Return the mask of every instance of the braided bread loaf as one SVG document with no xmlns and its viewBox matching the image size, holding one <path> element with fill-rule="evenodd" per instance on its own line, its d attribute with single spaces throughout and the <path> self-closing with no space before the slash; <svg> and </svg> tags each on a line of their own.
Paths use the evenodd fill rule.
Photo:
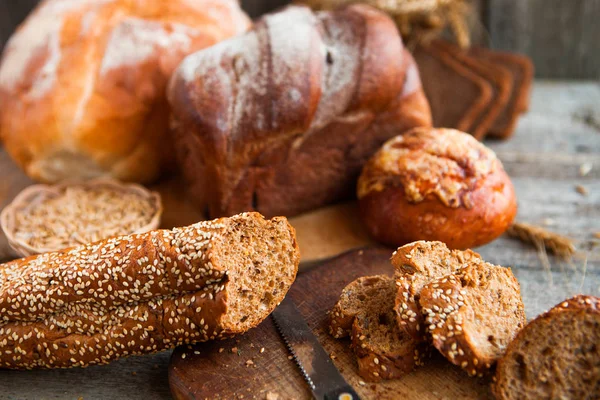
<svg viewBox="0 0 600 400">
<path fill-rule="evenodd" d="M 34 256 L 0 265 L 0 368 L 22 369 L 41 368 L 63 368 L 107 363 L 123 356 L 155 352 L 186 343 L 205 341 L 243 332 L 259 324 L 284 297 L 295 278 L 299 261 L 299 253 L 294 231 L 285 218 L 280 217 L 266 220 L 256 212 L 197 224 L 187 227 L 115 238 L 58 252 Z"/>
<path fill-rule="evenodd" d="M 368 6 L 356 5 L 337 11 L 313 13 L 309 8 L 294 6 L 264 17 L 247 33 L 186 57 L 170 81 L 168 96 L 173 111 L 172 124 L 178 158 L 197 205 L 211 216 L 228 215 L 241 211 L 256 210 L 266 215 L 292 215 L 352 196 L 356 179 L 364 162 L 388 139 L 416 126 L 430 126 L 431 118 L 429 106 L 422 90 L 417 67 L 409 52 L 403 48 L 402 41 L 392 20 L 384 14 Z"/>
</svg>

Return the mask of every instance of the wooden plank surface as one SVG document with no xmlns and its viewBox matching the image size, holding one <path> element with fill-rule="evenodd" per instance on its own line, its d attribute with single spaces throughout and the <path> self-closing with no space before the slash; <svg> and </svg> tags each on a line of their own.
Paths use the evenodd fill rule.
<svg viewBox="0 0 600 400">
<path fill-rule="evenodd" d="M 532 317 L 576 292 L 600 295 L 600 240 L 594 238 L 594 232 L 600 232 L 600 105 L 600 83 L 566 83 L 537 81 L 534 87 L 530 113 L 521 118 L 515 136 L 507 142 L 487 142 L 499 155 L 513 179 L 519 201 L 519 220 L 537 224 L 550 223 L 549 229 L 572 236 L 577 242 L 580 253 L 569 263 L 550 257 L 546 267 L 536 252 L 520 242 L 504 237 L 477 250 L 489 261 L 512 267 L 521 283 L 527 315 Z M 107 366 L 92 367 L 84 370 L 18 372 L 0 370 L 0 399 L 99 399 L 165 399 L 170 397 L 167 380 L 167 365 L 170 352 L 164 352 L 157 355 L 124 359 Z M 295 218 L 293 222 L 299 229 L 301 251 L 313 258 L 325 257 L 367 241 L 352 203 Z M 0 207 L 4 206 L 20 189 L 31 183 L 12 163 L 4 152 L 0 150 Z M 178 203 L 179 208 L 166 210 L 164 225 L 185 223 L 200 217 L 189 205 Z M 167 202 L 177 202 L 176 183 L 168 182 L 159 186 Z M 593 163 L 593 170 L 583 178 L 578 171 L 583 163 Z M 0 234 L 0 259 L 9 255 L 4 237 Z M 588 189 L 587 197 L 577 193 L 575 187 L 579 183 Z"/>
<path fill-rule="evenodd" d="M 600 45 L 597 40 L 600 36 L 600 25 L 598 21 L 600 14 L 600 0 L 487 0 L 487 19 L 485 23 L 489 30 L 491 47 L 523 53 L 531 57 L 536 67 L 537 76 L 548 78 L 600 79 Z"/>
</svg>

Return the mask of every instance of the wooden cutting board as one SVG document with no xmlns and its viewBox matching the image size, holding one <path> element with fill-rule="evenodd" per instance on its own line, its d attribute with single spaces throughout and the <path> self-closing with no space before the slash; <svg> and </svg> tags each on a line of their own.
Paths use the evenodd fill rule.
<svg viewBox="0 0 600 400">
<path fill-rule="evenodd" d="M 393 274 L 389 259 L 392 253 L 389 249 L 372 247 L 359 250 L 354 250 L 300 274 L 288 294 L 292 298 L 326 350 L 331 355 L 336 366 L 363 399 L 478 399 L 491 397 L 488 380 L 469 378 L 466 373 L 450 364 L 437 354 L 426 366 L 401 379 L 374 384 L 368 383 L 361 386 L 354 357 L 349 347 L 350 340 L 334 340 L 326 331 L 327 311 L 331 309 L 345 285 L 360 276 L 380 274 Z M 289 353 L 269 317 L 258 327 L 239 337 L 223 341 L 178 347 L 174 352 L 169 363 L 169 382 L 172 394 L 177 399 L 266 399 L 270 392 L 270 399 L 311 399 L 310 392 L 293 360 L 288 359 Z"/>
</svg>

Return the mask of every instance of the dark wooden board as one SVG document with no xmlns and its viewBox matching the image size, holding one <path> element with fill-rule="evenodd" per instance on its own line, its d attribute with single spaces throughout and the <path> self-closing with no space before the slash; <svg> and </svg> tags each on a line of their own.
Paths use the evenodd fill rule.
<svg viewBox="0 0 600 400">
<path fill-rule="evenodd" d="M 386 381 L 376 384 L 359 384 L 355 359 L 349 347 L 349 339 L 335 340 L 326 332 L 327 312 L 333 307 L 345 285 L 363 275 L 392 274 L 392 267 L 389 261 L 391 250 L 384 248 L 366 248 L 362 250 L 354 250 L 299 275 L 288 294 L 292 298 L 309 325 L 329 354 L 334 356 L 334 363 L 363 399 L 390 399 L 394 398 L 423 399 L 478 399 L 490 397 L 488 380 L 469 378 L 466 373 L 437 356 L 428 362 L 426 366 L 399 380 Z M 169 381 L 172 393 L 176 399 L 235 399 L 239 398 L 264 399 L 269 392 L 283 399 L 310 399 L 310 392 L 293 360 L 288 359 L 289 354 L 269 317 L 258 327 L 239 337 L 223 341 L 179 347 L 173 352 L 169 367 Z"/>
</svg>

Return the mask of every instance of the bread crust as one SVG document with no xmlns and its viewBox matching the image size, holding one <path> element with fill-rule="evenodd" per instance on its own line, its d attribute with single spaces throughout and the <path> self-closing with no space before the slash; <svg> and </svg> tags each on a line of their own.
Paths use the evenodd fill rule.
<svg viewBox="0 0 600 400">
<path fill-rule="evenodd" d="M 524 307 L 521 299 L 519 284 L 509 268 L 498 267 L 487 263 L 478 263 L 464 267 L 455 273 L 432 281 L 422 289 L 419 301 L 423 313 L 427 315 L 426 321 L 427 329 L 431 336 L 433 345 L 453 364 L 459 366 L 472 376 L 481 376 L 491 368 L 505 351 L 505 347 L 523 327 L 526 322 Z M 493 354 L 484 350 L 483 346 L 490 346 L 487 342 L 482 345 L 477 336 L 480 332 L 475 331 L 481 327 L 469 327 L 472 322 L 485 317 L 490 312 L 497 312 L 508 305 L 514 303 L 509 316 L 501 321 L 509 329 L 502 338 L 487 338 L 493 345 Z M 493 292 L 491 288 L 479 287 L 484 282 L 486 274 L 503 274 L 508 280 L 503 288 Z M 476 309 L 477 305 L 469 302 L 469 291 L 486 290 L 486 302 L 482 304 L 485 309 Z M 514 295 L 518 296 L 513 299 L 508 297 Z"/>
<path fill-rule="evenodd" d="M 212 221 L 202 222 L 188 227 L 113 238 L 103 241 L 58 252 L 35 256 L 0 265 L 0 367 L 13 369 L 62 368 L 106 363 L 124 356 L 156 352 L 182 344 L 217 339 L 240 333 L 261 322 L 284 297 L 297 272 L 299 253 L 293 229 L 283 217 L 267 221 L 259 214 L 253 213 Z M 234 252 L 228 241 L 240 230 L 247 236 L 241 245 L 247 253 L 253 232 L 267 232 L 273 237 L 277 229 L 285 231 L 286 239 L 279 243 L 290 263 L 277 262 L 277 267 L 285 276 L 280 290 L 244 321 L 234 322 L 235 297 L 240 296 L 238 279 L 243 279 L 233 265 L 226 264 L 223 249 Z M 249 259 L 241 257 L 238 262 L 247 264 Z M 259 286 L 255 294 L 265 289 Z"/>
<path fill-rule="evenodd" d="M 506 231 L 514 219 L 517 209 L 516 199 L 513 185 L 495 154 L 470 136 L 455 130 L 418 128 L 390 140 L 367 162 L 359 179 L 357 189 L 362 220 L 370 233 L 375 239 L 387 245 L 398 246 L 418 240 L 442 241 L 451 248 L 462 249 L 480 246 L 493 240 Z"/>
<path fill-rule="evenodd" d="M 518 334 L 508 347 L 504 355 L 498 362 L 495 377 L 492 386 L 492 391 L 496 399 L 501 400 L 509 400 L 516 399 L 508 393 L 509 372 L 508 367 L 509 362 L 521 343 L 528 340 L 538 327 L 545 325 L 552 326 L 552 322 L 557 316 L 567 314 L 572 314 L 571 318 L 574 322 L 576 316 L 587 314 L 593 314 L 600 322 L 600 298 L 594 296 L 582 295 L 577 295 L 558 304 L 548 311 L 537 317 L 526 325 Z M 590 387 L 586 394 L 588 399 L 593 399 L 600 396 L 600 386 L 596 385 L 595 388 Z M 530 399 L 523 393 L 519 393 L 519 399 Z M 560 368 L 567 369 L 571 368 L 571 366 L 562 364 Z M 536 394 L 536 398 L 542 398 L 541 392 Z M 593 365 L 585 367 L 592 372 Z M 569 332 L 563 332 L 569 337 L 573 333 Z M 560 384 L 561 380 L 557 380 L 552 384 Z M 598 370 L 599 361 L 596 365 L 596 373 Z M 600 376 L 596 376 L 597 382 L 600 381 Z M 539 357 L 545 357 L 540 354 Z"/>
<path fill-rule="evenodd" d="M 250 22 L 235 0 L 155 0 L 151 2 L 120 0 L 105 1 L 101 0 L 44 0 L 32 13 L 7 43 L 0 68 L 0 137 L 11 157 L 34 180 L 49 182 L 100 177 L 113 177 L 120 180 L 150 182 L 174 161 L 172 141 L 168 135 L 168 108 L 165 92 L 170 75 L 185 55 L 242 32 L 249 26 Z"/>
<path fill-rule="evenodd" d="M 364 5 L 353 5 L 337 11 L 315 13 L 304 7 L 293 6 L 261 18 L 248 33 L 187 57 L 172 77 L 169 88 L 169 100 L 173 110 L 173 130 L 178 160 L 198 208 L 213 216 L 227 215 L 245 210 L 256 210 L 266 215 L 293 215 L 352 196 L 356 178 L 363 164 L 383 142 L 394 135 L 417 126 L 431 126 L 431 115 L 414 60 L 405 49 L 393 21 L 383 13 Z"/>
</svg>

